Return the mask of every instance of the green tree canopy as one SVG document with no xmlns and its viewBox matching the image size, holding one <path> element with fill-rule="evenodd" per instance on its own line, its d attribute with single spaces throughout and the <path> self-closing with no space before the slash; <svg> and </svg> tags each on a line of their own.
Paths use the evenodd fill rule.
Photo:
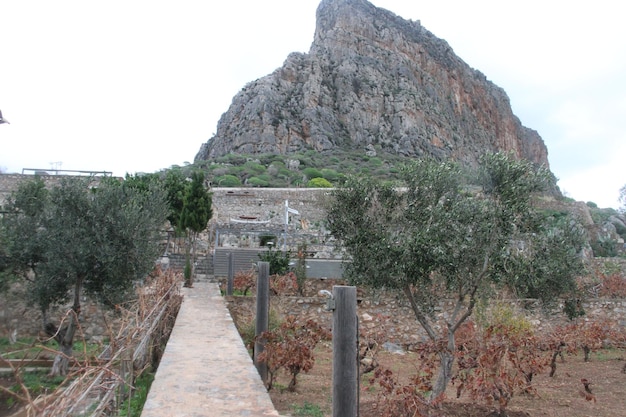
<svg viewBox="0 0 626 417">
<path fill-rule="evenodd" d="M 183 208 L 181 213 L 179 225 L 183 229 L 188 229 L 196 233 L 202 232 L 207 226 L 208 222 L 212 216 L 212 200 L 211 195 L 206 189 L 204 183 L 204 173 L 200 171 L 192 173 L 190 182 L 185 190 L 183 201 Z"/>
<path fill-rule="evenodd" d="M 182 170 L 178 169 L 171 169 L 166 172 L 165 177 L 165 189 L 167 193 L 167 201 L 169 208 L 168 219 L 172 227 L 178 231 L 179 231 L 180 219 L 183 209 L 186 185 L 186 177 Z"/>
<path fill-rule="evenodd" d="M 227 175 L 219 176 L 214 179 L 215 186 L 220 187 L 238 187 L 242 185 L 241 181 L 237 176 L 228 174 Z"/>
<path fill-rule="evenodd" d="M 309 167 L 305 168 L 302 172 L 306 177 L 308 181 L 309 180 L 316 178 L 322 178 L 323 176 L 321 171 L 315 168 Z"/>
<path fill-rule="evenodd" d="M 19 185 L 18 190 L 9 197 L 0 227 L 2 232 L 2 247 L 0 251 L 0 288 L 7 289 L 12 281 L 19 278 L 28 279 L 30 272 L 36 273 L 38 267 L 45 258 L 44 247 L 41 230 L 46 208 L 49 201 L 49 195 L 42 180 L 36 177 L 31 181 L 25 182 Z M 54 298 L 58 295 L 54 293 L 54 288 L 50 288 L 44 291 Z M 40 295 L 31 293 L 32 301 L 36 301 Z M 47 310 L 47 302 L 43 306 Z M 41 294 L 44 298 L 47 294 Z"/>
<path fill-rule="evenodd" d="M 573 280 L 582 265 L 578 256 L 579 242 L 567 240 L 568 228 L 556 223 L 545 222 L 532 206 L 532 195 L 549 185 L 549 172 L 503 154 L 490 154 L 483 157 L 481 169 L 476 172 L 467 172 L 454 163 L 424 159 L 407 164 L 402 170 L 402 183 L 394 184 L 385 183 L 369 178 L 352 178 L 342 187 L 336 190 L 328 212 L 329 230 L 345 247 L 350 262 L 346 264 L 345 273 L 352 282 L 375 287 L 396 288 L 405 294 L 418 321 L 433 342 L 448 340 L 440 353 L 441 365 L 430 399 L 435 399 L 444 392 L 450 379 L 455 347 L 454 334 L 459 327 L 472 313 L 477 300 L 488 295 L 495 288 L 509 285 L 517 292 L 540 295 L 546 299 L 572 288 Z M 442 296 L 455 300 L 455 305 L 442 322 L 433 313 Z M 554 258 L 547 262 L 544 250 L 551 242 L 563 244 L 550 252 Z"/>
<path fill-rule="evenodd" d="M 85 292 L 110 305 L 120 302 L 130 291 L 153 267 L 159 252 L 160 233 L 167 216 L 166 193 L 155 181 L 143 189 L 131 181 L 127 184 L 116 179 L 104 177 L 96 183 L 93 178 L 83 179 L 64 179 L 47 193 L 37 181 L 19 188 L 8 208 L 13 214 L 5 217 L 2 224 L 10 242 L 11 274 L 25 280 L 31 300 L 45 313 L 51 305 L 73 299 L 73 315 L 67 328 L 57 333 L 55 325 L 45 325 L 55 335 L 64 354 L 55 366 L 57 373 L 67 372 L 67 358 L 71 351 L 81 297 Z M 19 246 L 32 248 L 19 257 L 17 253 Z M 19 233 L 29 229 L 28 235 Z"/>
<path fill-rule="evenodd" d="M 312 179 L 308 181 L 307 186 L 309 188 L 332 188 L 333 186 L 327 179 L 318 177 Z"/>
<path fill-rule="evenodd" d="M 194 270 L 195 262 L 197 235 L 206 229 L 208 222 L 212 216 L 212 199 L 211 195 L 205 187 L 205 178 L 204 173 L 200 171 L 192 172 L 191 180 L 186 187 L 183 200 L 183 208 L 180 216 L 179 225 L 180 229 L 186 231 L 188 240 L 186 256 L 185 281 L 186 286 L 192 286 L 192 278 L 195 272 Z M 192 260 L 189 259 L 189 250 L 191 250 Z"/>
</svg>

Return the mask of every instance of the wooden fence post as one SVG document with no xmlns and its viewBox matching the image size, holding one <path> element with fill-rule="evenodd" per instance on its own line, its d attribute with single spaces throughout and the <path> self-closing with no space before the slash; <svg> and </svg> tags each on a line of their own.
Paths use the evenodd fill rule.
<svg viewBox="0 0 626 417">
<path fill-rule="evenodd" d="M 268 330 L 269 322 L 269 262 L 258 262 L 258 268 L 259 270 L 257 282 L 256 311 L 256 317 L 255 334 L 256 338 L 254 346 L 254 362 L 264 384 L 267 383 L 267 363 L 258 361 L 258 356 L 264 351 L 265 341 L 258 336 Z"/>
<path fill-rule="evenodd" d="M 333 342 L 333 393 L 332 397 L 333 411 L 333 417 L 358 417 L 358 357 L 357 334 L 358 330 L 357 315 L 356 286 L 333 286 L 334 309 L 332 334 Z"/>
<path fill-rule="evenodd" d="M 228 272 L 227 291 L 227 295 L 231 296 L 232 294 L 233 296 L 234 278 L 234 255 L 231 251 L 228 255 Z"/>
</svg>

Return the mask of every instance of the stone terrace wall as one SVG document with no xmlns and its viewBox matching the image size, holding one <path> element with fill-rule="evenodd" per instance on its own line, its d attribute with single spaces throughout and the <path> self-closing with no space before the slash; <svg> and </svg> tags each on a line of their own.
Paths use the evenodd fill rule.
<svg viewBox="0 0 626 417">
<path fill-rule="evenodd" d="M 4 204 L 12 192 L 16 191 L 19 187 L 20 184 L 34 179 L 35 175 L 15 174 L 0 174 L 0 207 Z M 43 180 L 46 187 L 53 187 L 59 184 L 62 179 L 67 178 L 85 178 L 85 175 L 81 176 L 57 175 L 38 175 L 39 178 Z M 98 177 L 95 177 L 97 182 Z"/>
<path fill-rule="evenodd" d="M 324 196 L 329 194 L 329 189 L 293 188 L 212 188 L 214 216 L 212 220 L 219 225 L 232 224 L 231 219 L 240 219 L 240 217 L 254 217 L 260 220 L 269 220 L 267 227 L 283 229 L 285 217 L 285 200 L 289 201 L 289 207 L 299 211 L 298 220 L 304 219 L 312 226 L 324 218 L 325 214 L 323 207 Z"/>
<path fill-rule="evenodd" d="M 407 348 L 427 339 L 426 335 L 417 323 L 412 311 L 402 295 L 393 292 L 379 291 L 367 293 L 358 289 L 358 312 L 361 330 L 371 329 L 384 330 L 387 335 L 387 341 L 399 344 Z M 279 316 L 294 315 L 304 320 L 311 319 L 330 329 L 332 321 L 332 312 L 325 311 L 326 299 L 320 296 L 294 297 L 271 297 L 270 308 Z M 549 332 L 557 326 L 570 322 L 562 311 L 562 305 L 557 305 L 551 310 L 542 309 L 536 300 L 498 300 L 508 306 L 513 305 L 515 310 L 529 319 L 539 332 Z M 579 320 L 607 320 L 622 328 L 626 328 L 626 300 L 606 299 L 592 299 L 582 303 L 587 314 Z M 243 324 L 252 322 L 256 310 L 255 297 L 232 296 L 226 298 L 235 321 Z M 441 318 L 446 311 L 451 311 L 453 300 L 441 300 L 437 315 Z M 316 280 L 314 287 L 331 291 L 335 280 Z"/>
<path fill-rule="evenodd" d="M 41 312 L 35 307 L 26 304 L 22 290 L 19 286 L 14 286 L 7 294 L 0 293 L 0 336 L 6 336 L 16 331 L 17 337 L 37 337 L 42 329 L 42 319 Z M 82 333 L 87 340 L 98 341 L 109 336 L 109 327 L 115 330 L 117 321 L 115 312 L 85 297 L 81 301 L 81 312 L 79 319 Z M 54 308 L 49 313 L 49 320 L 58 325 L 74 303 L 69 301 L 66 305 Z M 78 332 L 77 339 L 81 337 Z"/>
</svg>

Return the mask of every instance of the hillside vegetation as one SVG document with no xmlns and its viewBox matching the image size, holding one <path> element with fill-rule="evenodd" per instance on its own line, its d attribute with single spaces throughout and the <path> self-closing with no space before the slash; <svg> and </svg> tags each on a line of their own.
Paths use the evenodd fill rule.
<svg viewBox="0 0 626 417">
<path fill-rule="evenodd" d="M 364 175 L 373 176 L 383 179 L 397 179 L 398 170 L 396 166 L 406 160 L 406 157 L 383 153 L 359 151 L 335 151 L 331 153 L 320 153 L 316 151 L 310 150 L 290 155 L 267 154 L 259 155 L 249 155 L 231 154 L 208 161 L 200 161 L 195 165 L 205 171 L 213 186 L 226 187 L 239 187 L 243 186 L 258 187 L 270 187 L 274 188 L 306 186 L 310 180 L 317 178 L 324 178 L 333 186 L 340 185 L 348 175 Z"/>
</svg>

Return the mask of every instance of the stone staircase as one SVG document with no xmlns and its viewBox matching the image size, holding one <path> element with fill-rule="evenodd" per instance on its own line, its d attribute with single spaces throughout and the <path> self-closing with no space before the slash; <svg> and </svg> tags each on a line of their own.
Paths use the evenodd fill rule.
<svg viewBox="0 0 626 417">
<path fill-rule="evenodd" d="M 196 264 L 195 271 L 197 275 L 213 275 L 213 266 L 212 261 L 210 257 L 201 256 L 196 259 Z M 169 263 L 169 267 L 177 271 L 184 271 L 186 259 L 184 254 L 168 254 Z"/>
</svg>

